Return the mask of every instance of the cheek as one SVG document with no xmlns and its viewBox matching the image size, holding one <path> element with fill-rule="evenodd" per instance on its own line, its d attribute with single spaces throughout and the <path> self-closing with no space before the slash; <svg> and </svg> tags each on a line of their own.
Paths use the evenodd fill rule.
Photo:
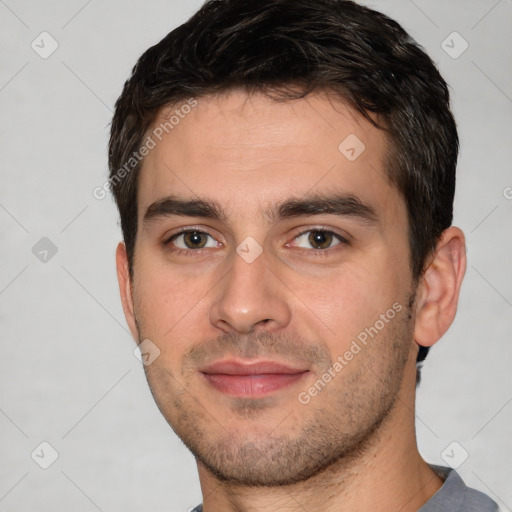
<svg viewBox="0 0 512 512">
<path fill-rule="evenodd" d="M 160 265 L 152 266 L 147 264 L 139 266 L 137 276 L 135 292 L 136 314 L 143 336 L 156 341 L 161 346 L 161 350 L 168 350 L 172 345 L 173 351 L 178 350 L 190 343 L 191 337 L 199 338 L 197 330 L 191 327 L 198 325 L 201 317 L 203 323 L 208 317 L 206 307 L 208 300 L 208 292 L 212 287 L 209 277 L 190 276 L 178 271 L 174 272 L 168 266 Z M 167 342 L 172 340 L 172 344 Z"/>
<path fill-rule="evenodd" d="M 322 332 L 340 351 L 363 330 L 371 326 L 398 300 L 403 296 L 403 282 L 399 278 L 399 270 L 393 266 L 392 256 L 381 254 L 373 262 L 357 263 L 352 262 L 320 278 L 303 277 L 296 280 L 292 287 L 298 297 L 296 313 L 296 321 L 306 329 L 310 328 L 315 334 Z"/>
</svg>

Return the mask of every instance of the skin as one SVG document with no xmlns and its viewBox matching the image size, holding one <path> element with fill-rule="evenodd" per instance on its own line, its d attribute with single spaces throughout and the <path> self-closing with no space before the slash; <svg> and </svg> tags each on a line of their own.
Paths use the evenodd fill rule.
<svg viewBox="0 0 512 512">
<path fill-rule="evenodd" d="M 197 458 L 205 512 L 277 510 L 371 511 L 417 511 L 443 483 L 418 453 L 414 424 L 417 344 L 431 346 L 444 334 L 454 319 L 465 266 L 464 235 L 457 227 L 450 227 L 443 234 L 419 284 L 413 283 L 410 270 L 407 214 L 403 198 L 387 181 L 385 172 L 386 136 L 342 101 L 319 93 L 300 100 L 278 103 L 263 95 L 235 91 L 201 98 L 195 108 L 146 156 L 138 185 L 138 224 L 133 283 L 130 279 L 124 243 L 117 246 L 117 269 L 124 312 L 135 341 L 150 339 L 161 353 L 144 371 L 160 411 Z M 254 360 L 273 359 L 309 370 L 300 382 L 261 398 L 235 398 L 212 388 L 199 370 L 207 363 L 228 356 Z M 311 214 L 278 220 L 265 214 L 269 207 L 287 200 L 329 194 L 334 191 L 352 194 L 374 209 L 378 219 L 371 223 L 353 215 Z M 169 215 L 144 222 L 144 214 L 152 204 L 170 195 L 183 199 L 206 199 L 216 202 L 226 213 L 223 219 Z M 297 397 L 322 377 L 364 329 L 373 326 L 395 303 L 402 307 L 355 356 L 305 405 Z M 348 160 L 337 147 L 349 134 L 355 134 L 367 147 L 355 161 Z M 188 248 L 184 236 L 163 244 L 182 227 L 205 232 L 202 249 Z M 250 264 L 235 250 L 251 236 L 263 252 Z M 307 237 L 322 227 L 347 240 L 327 237 L 322 249 Z M 155 127 L 165 113 L 162 108 Z"/>
</svg>

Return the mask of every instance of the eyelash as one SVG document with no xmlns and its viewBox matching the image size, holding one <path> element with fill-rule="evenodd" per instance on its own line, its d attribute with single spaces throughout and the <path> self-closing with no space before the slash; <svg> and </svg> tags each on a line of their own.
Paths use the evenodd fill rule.
<svg viewBox="0 0 512 512">
<path fill-rule="evenodd" d="M 171 236 L 163 242 L 165 249 L 172 253 L 180 255 L 190 256 L 194 256 L 198 254 L 201 254 L 204 249 L 184 249 L 172 248 L 171 242 L 180 236 L 186 234 L 194 232 L 206 235 L 212 238 L 214 238 L 208 233 L 199 229 L 187 228 L 179 231 Z"/>
<path fill-rule="evenodd" d="M 330 234 L 340 243 L 326 249 L 309 249 L 297 248 L 301 252 L 306 252 L 314 256 L 328 256 L 328 251 L 339 245 L 350 245 L 347 239 L 335 232 L 324 228 L 311 228 L 301 232 L 295 236 L 293 240 L 297 239 L 308 233 L 314 232 Z M 186 228 L 172 235 L 163 242 L 165 249 L 175 254 L 189 256 L 194 256 L 198 254 L 201 254 L 204 249 L 209 249 L 211 248 L 193 249 L 182 249 L 172 248 L 171 243 L 173 241 L 180 236 L 193 232 L 194 232 L 208 236 L 214 239 L 208 232 L 197 229 Z"/>
</svg>

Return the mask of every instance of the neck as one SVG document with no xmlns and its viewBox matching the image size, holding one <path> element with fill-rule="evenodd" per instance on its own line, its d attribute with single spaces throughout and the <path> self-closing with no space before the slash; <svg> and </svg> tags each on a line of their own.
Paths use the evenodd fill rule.
<svg viewBox="0 0 512 512">
<path fill-rule="evenodd" d="M 326 512 L 386 512 L 391 510 L 403 512 L 417 512 L 442 485 L 442 481 L 421 457 L 417 448 L 414 419 L 415 393 L 415 366 L 408 365 L 401 390 L 394 405 L 385 419 L 370 437 L 349 456 L 345 457 L 308 480 L 293 485 L 274 487 L 248 487 L 218 480 L 199 462 L 198 468 L 204 502 L 204 512 L 254 512 L 265 511 L 271 508 L 285 511 L 322 510 Z"/>
</svg>

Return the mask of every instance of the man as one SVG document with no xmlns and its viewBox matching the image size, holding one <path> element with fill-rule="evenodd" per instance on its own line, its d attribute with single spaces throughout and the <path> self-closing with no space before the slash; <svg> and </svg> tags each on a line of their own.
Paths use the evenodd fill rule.
<svg viewBox="0 0 512 512">
<path fill-rule="evenodd" d="M 199 511 L 321 510 L 326 511 L 487 511 L 498 509 L 487 496 L 466 487 L 455 471 L 427 464 L 418 453 L 414 424 L 415 390 L 422 360 L 453 322 L 466 265 L 464 233 L 451 225 L 458 143 L 447 87 L 433 63 L 396 22 L 375 11 L 344 0 L 210 0 L 198 13 L 141 56 L 115 107 L 110 146 L 110 181 L 120 213 L 124 240 L 117 248 L 117 268 L 123 307 L 131 331 L 145 355 L 145 372 L 154 398 L 166 420 L 196 457 L 203 498 Z"/>
</svg>

